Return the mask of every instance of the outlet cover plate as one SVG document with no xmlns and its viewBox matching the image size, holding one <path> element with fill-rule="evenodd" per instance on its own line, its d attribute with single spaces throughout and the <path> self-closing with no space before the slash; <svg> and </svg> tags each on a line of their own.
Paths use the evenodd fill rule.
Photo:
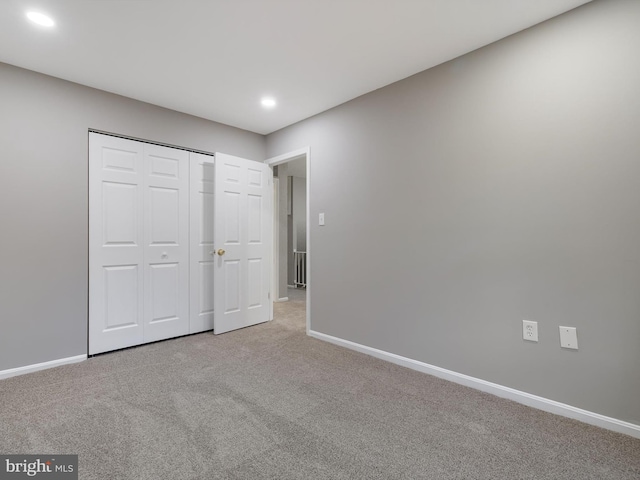
<svg viewBox="0 0 640 480">
<path fill-rule="evenodd" d="M 561 347 L 571 349 L 578 350 L 577 331 L 576 327 L 571 327 L 559 326 L 560 337 Z"/>
<path fill-rule="evenodd" d="M 538 325 L 536 321 L 523 320 L 523 339 L 529 341 L 534 342 L 538 342 Z"/>
</svg>

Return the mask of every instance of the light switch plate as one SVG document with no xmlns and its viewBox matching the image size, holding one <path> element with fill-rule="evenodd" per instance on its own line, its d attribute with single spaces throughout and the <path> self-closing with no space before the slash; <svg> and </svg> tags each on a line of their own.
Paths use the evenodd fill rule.
<svg viewBox="0 0 640 480">
<path fill-rule="evenodd" d="M 560 326 L 559 329 L 560 333 L 560 337 L 561 347 L 571 349 L 578 349 L 577 333 L 577 329 L 574 327 L 570 327 Z"/>
<path fill-rule="evenodd" d="M 319 213 L 319 224 L 320 226 L 324 226 L 325 224 L 325 214 L 323 213 Z"/>
</svg>

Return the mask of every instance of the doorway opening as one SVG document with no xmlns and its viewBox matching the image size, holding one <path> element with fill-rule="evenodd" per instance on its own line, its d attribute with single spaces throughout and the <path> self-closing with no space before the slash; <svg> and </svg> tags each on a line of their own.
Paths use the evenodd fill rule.
<svg viewBox="0 0 640 480">
<path fill-rule="evenodd" d="M 309 212 L 310 198 L 310 160 L 309 147 L 301 149 L 268 159 L 264 162 L 274 170 L 274 209 L 273 216 L 274 222 L 272 298 L 275 304 L 272 318 L 285 323 L 292 327 L 303 321 L 307 335 L 310 329 L 311 253 L 309 228 L 310 224 Z"/>
</svg>

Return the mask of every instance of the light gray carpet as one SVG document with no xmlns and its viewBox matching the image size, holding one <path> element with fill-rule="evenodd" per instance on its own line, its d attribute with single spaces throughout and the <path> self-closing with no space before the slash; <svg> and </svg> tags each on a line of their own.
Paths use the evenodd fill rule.
<svg viewBox="0 0 640 480">
<path fill-rule="evenodd" d="M 304 298 L 302 292 L 291 292 L 292 301 L 276 305 L 276 321 L 219 336 L 205 333 L 99 356 L 82 363 L 0 381 L 0 453 L 79 454 L 80 479 L 545 479 L 640 479 L 640 440 L 600 429 L 529 408 L 304 336 Z"/>
</svg>

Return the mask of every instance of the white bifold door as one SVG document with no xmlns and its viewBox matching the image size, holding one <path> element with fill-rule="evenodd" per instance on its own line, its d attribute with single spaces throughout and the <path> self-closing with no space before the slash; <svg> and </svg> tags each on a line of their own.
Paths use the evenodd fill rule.
<svg viewBox="0 0 640 480">
<path fill-rule="evenodd" d="M 214 244 L 215 248 L 214 299 L 215 314 L 214 319 L 214 333 L 217 334 L 267 321 L 270 316 L 270 291 L 272 252 L 272 171 L 267 165 L 216 152 L 215 161 Z"/>
<path fill-rule="evenodd" d="M 89 355 L 163 339 L 214 329 L 214 333 L 220 333 L 269 320 L 270 310 L 272 171 L 264 164 L 222 154 L 212 156 L 90 132 L 89 151 Z"/>
<path fill-rule="evenodd" d="M 91 133 L 89 172 L 90 181 L 89 302 L 89 355 L 189 333 L 189 152 L 105 135 Z"/>
</svg>

